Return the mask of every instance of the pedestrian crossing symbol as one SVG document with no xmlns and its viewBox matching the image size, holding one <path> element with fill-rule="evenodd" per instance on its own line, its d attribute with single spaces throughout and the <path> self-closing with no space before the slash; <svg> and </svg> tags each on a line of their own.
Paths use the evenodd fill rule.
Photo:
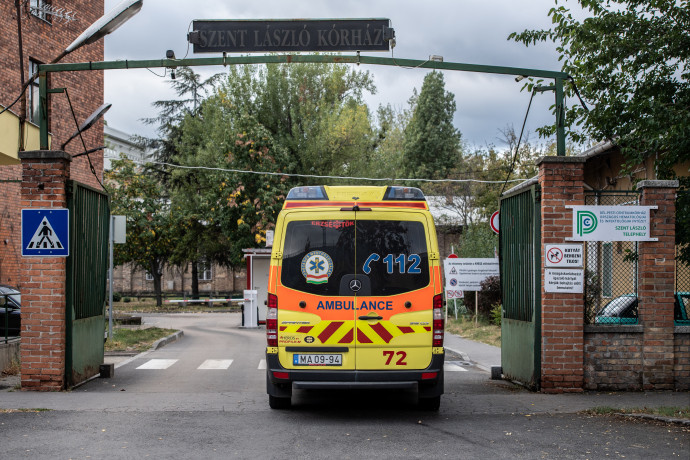
<svg viewBox="0 0 690 460">
<path fill-rule="evenodd" d="M 62 208 L 53 208 L 49 209 L 22 209 L 22 256 L 64 257 L 69 255 L 69 210 Z"/>
</svg>

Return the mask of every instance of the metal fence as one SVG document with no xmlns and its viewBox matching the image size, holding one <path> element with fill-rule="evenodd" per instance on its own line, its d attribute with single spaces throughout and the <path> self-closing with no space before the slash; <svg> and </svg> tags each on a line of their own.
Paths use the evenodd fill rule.
<svg viewBox="0 0 690 460">
<path fill-rule="evenodd" d="M 637 324 L 638 246 L 636 242 L 622 241 L 613 242 L 585 242 L 585 324 Z M 585 204 L 591 206 L 632 206 L 639 204 L 639 193 L 635 191 L 592 191 L 585 194 Z"/>
<path fill-rule="evenodd" d="M 682 258 L 680 253 L 690 254 L 690 245 L 682 240 L 685 240 L 684 235 L 688 235 L 688 228 L 683 228 L 688 225 L 688 218 L 686 209 L 690 203 L 690 190 L 679 190 L 677 193 L 676 208 L 677 212 L 676 225 L 676 230 L 677 240 L 680 244 L 676 245 L 676 269 L 675 292 L 690 292 L 690 265 L 682 260 L 689 257 Z M 679 242 L 679 235 L 681 241 Z"/>
</svg>

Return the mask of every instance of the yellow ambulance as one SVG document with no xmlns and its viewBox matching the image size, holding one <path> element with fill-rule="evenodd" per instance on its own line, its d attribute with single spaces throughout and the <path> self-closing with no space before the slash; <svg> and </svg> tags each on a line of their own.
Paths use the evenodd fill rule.
<svg viewBox="0 0 690 460">
<path fill-rule="evenodd" d="M 294 188 L 290 191 L 277 221 L 271 258 L 268 288 L 266 324 L 267 338 L 267 390 L 270 408 L 289 408 L 293 389 L 417 389 L 420 407 L 438 411 L 443 390 L 444 332 L 441 267 L 434 223 L 423 193 L 418 188 L 391 186 L 309 186 Z"/>
</svg>

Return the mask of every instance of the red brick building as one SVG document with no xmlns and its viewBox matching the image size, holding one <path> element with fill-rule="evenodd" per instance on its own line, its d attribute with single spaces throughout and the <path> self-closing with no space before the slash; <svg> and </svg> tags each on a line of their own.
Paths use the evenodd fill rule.
<svg viewBox="0 0 690 460">
<path fill-rule="evenodd" d="M 26 82 L 38 64 L 51 62 L 75 39 L 104 13 L 104 1 L 100 0 L 6 0 L 0 3 L 0 65 L 3 70 L 0 75 L 0 111 L 18 98 L 21 88 L 20 55 L 20 34 L 23 58 L 21 64 Z M 21 287 L 23 281 L 20 277 L 21 245 L 20 195 L 21 167 L 17 155 L 17 151 L 38 149 L 37 132 L 34 120 L 38 90 L 37 84 L 30 86 L 23 97 L 26 103 L 24 111 L 21 99 L 0 118 L 0 192 L 0 283 Z M 51 148 L 58 149 L 87 117 L 103 103 L 104 83 L 102 71 L 54 73 L 49 78 L 49 88 L 66 88 L 78 122 L 73 119 L 66 93 L 49 95 L 49 131 L 51 135 Z M 84 156 L 72 159 L 70 178 L 100 189 L 98 181 L 102 179 L 103 153 L 101 151 L 90 155 L 98 180 L 91 171 L 88 159 Z M 103 61 L 104 56 L 103 39 L 93 44 L 85 46 L 64 57 L 61 62 Z M 87 149 L 103 145 L 103 127 L 101 122 L 83 134 Z M 84 151 L 80 139 L 75 139 L 64 149 L 71 155 Z M 26 117 L 27 124 L 22 133 L 20 126 L 20 117 Z"/>
</svg>

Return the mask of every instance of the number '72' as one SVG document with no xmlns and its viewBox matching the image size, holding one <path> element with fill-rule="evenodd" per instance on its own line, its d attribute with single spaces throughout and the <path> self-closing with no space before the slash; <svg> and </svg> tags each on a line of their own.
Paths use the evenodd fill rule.
<svg viewBox="0 0 690 460">
<path fill-rule="evenodd" d="M 387 358 L 385 365 L 390 365 L 394 355 L 398 355 L 399 357 L 395 364 L 396 365 L 407 365 L 406 358 L 406 352 L 402 351 L 395 352 L 391 350 L 383 350 L 383 356 Z"/>
</svg>

